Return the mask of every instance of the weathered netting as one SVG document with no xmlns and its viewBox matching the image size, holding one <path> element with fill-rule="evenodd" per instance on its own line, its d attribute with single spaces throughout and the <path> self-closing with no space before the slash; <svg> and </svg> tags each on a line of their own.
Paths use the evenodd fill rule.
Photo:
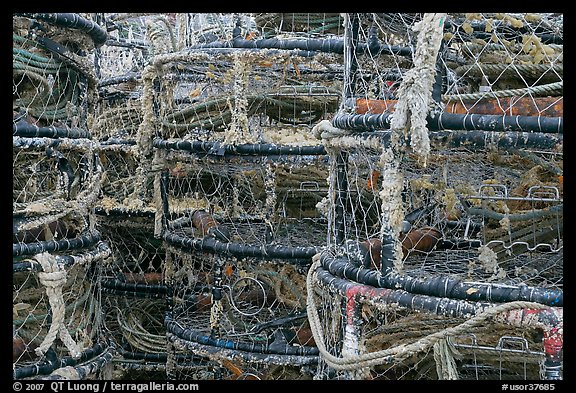
<svg viewBox="0 0 576 393">
<path fill-rule="evenodd" d="M 165 304 L 166 289 L 162 273 L 165 255 L 161 240 L 154 238 L 154 211 L 138 210 L 127 210 L 119 208 L 99 211 L 98 220 L 100 227 L 112 249 L 112 257 L 102 267 L 99 283 L 103 299 L 105 328 L 114 343 L 117 353 L 114 379 L 131 378 L 132 371 L 145 371 L 165 372 L 164 368 L 166 345 L 165 334 L 162 323 Z M 150 364 L 142 365 L 142 360 L 148 360 Z"/>
<path fill-rule="evenodd" d="M 13 24 L 13 103 L 14 121 L 21 119 L 31 124 L 39 126 L 64 126 L 85 128 L 89 102 L 94 91 L 96 80 L 93 63 L 85 53 L 96 45 L 102 45 L 102 35 L 107 34 L 91 21 L 78 14 L 15 14 Z"/>
<path fill-rule="evenodd" d="M 331 157 L 328 248 L 317 254 L 308 278 L 308 316 L 320 353 L 319 379 L 560 379 L 562 364 L 563 213 L 562 168 L 562 15 L 504 14 L 434 14 L 388 15 L 347 14 L 346 35 L 344 103 L 331 123 L 318 124 L 316 129 Z M 382 51 L 357 51 L 366 41 Z"/>
</svg>

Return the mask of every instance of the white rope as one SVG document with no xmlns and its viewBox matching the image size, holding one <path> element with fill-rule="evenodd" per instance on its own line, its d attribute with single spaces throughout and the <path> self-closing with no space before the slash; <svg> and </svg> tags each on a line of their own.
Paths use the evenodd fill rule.
<svg viewBox="0 0 576 393">
<path fill-rule="evenodd" d="M 393 262 L 394 271 L 399 273 L 403 271 L 403 258 L 402 245 L 399 238 L 404 217 L 402 194 L 404 182 L 404 178 L 400 168 L 400 157 L 395 155 L 392 149 L 382 146 L 382 151 L 379 161 L 380 171 L 382 176 L 381 185 L 379 196 L 381 203 L 381 234 L 385 235 L 394 240 L 394 254 L 395 258 Z"/>
<path fill-rule="evenodd" d="M 336 137 L 344 136 L 350 134 L 349 131 L 334 127 L 329 120 L 322 120 L 312 128 L 312 134 L 318 139 L 328 139 Z"/>
<path fill-rule="evenodd" d="M 79 358 L 81 354 L 81 350 L 77 343 L 73 340 L 64 323 L 65 317 L 65 304 L 62 293 L 63 286 L 66 284 L 67 273 L 57 262 L 55 257 L 46 252 L 35 255 L 34 258 L 42 267 L 43 271 L 37 273 L 41 284 L 45 287 L 46 292 L 52 312 L 52 322 L 48 332 L 43 341 L 36 350 L 37 355 L 42 356 L 46 353 L 58 336 L 69 351 L 73 358 Z"/>
<path fill-rule="evenodd" d="M 432 89 L 436 75 L 436 62 L 437 56 L 443 36 L 443 27 L 446 13 L 426 13 L 421 21 L 414 25 L 413 30 L 419 32 L 413 61 L 415 66 L 405 73 L 401 84 L 398 90 L 398 99 L 391 120 L 390 126 L 392 130 L 403 131 L 404 137 L 410 136 L 410 143 L 413 150 L 423 162 L 425 168 L 430 150 L 430 143 L 427 126 L 427 116 L 431 107 L 432 97 Z M 395 140 L 398 141 L 399 136 L 394 133 Z"/>
</svg>

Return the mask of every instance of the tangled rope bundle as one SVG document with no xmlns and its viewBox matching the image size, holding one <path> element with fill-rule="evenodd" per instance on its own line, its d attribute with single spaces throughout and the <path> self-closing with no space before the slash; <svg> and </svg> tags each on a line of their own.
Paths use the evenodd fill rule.
<svg viewBox="0 0 576 393">
<path fill-rule="evenodd" d="M 414 150 L 422 159 L 425 167 L 430 150 L 430 144 L 426 119 L 432 99 L 432 86 L 435 80 L 436 72 L 435 66 L 437 54 L 442 40 L 443 25 L 446 15 L 441 13 L 425 14 L 423 20 L 415 24 L 414 30 L 419 32 L 418 41 L 414 58 L 414 67 L 405 73 L 402 83 L 398 90 L 398 99 L 390 126 L 394 130 L 404 130 L 405 138 L 410 131 L 411 143 Z"/>
</svg>

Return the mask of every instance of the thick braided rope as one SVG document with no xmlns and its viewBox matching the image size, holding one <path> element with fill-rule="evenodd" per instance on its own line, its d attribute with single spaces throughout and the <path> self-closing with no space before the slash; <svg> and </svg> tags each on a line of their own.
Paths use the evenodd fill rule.
<svg viewBox="0 0 576 393">
<path fill-rule="evenodd" d="M 42 266 L 43 271 L 37 273 L 41 284 L 45 287 L 52 313 L 52 322 L 48 332 L 43 341 L 35 351 L 39 356 L 43 356 L 53 343 L 58 336 L 69 351 L 73 358 L 78 358 L 81 354 L 81 349 L 72 338 L 65 325 L 65 304 L 62 293 L 62 289 L 66 282 L 67 272 L 59 266 L 55 257 L 46 252 L 35 255 L 34 259 Z"/>
<path fill-rule="evenodd" d="M 235 76 L 233 82 L 232 95 L 232 99 L 227 101 L 231 116 L 231 122 L 225 133 L 224 144 L 257 143 L 257 138 L 250 130 L 248 116 L 248 112 L 249 104 L 247 96 L 248 82 L 248 76 L 250 71 L 252 59 L 248 56 L 242 55 L 239 53 L 234 53 L 233 58 L 233 72 Z"/>
<path fill-rule="evenodd" d="M 563 81 L 543 85 L 533 86 L 518 89 L 496 90 L 497 91 L 491 90 L 486 92 L 465 94 L 443 95 L 442 97 L 443 101 L 456 100 L 456 99 L 463 100 L 473 100 L 485 98 L 502 98 L 520 96 L 527 94 L 532 95 L 554 95 L 563 92 Z"/>
<path fill-rule="evenodd" d="M 328 365 L 336 370 L 353 370 L 365 367 L 370 367 L 386 363 L 399 362 L 408 358 L 414 354 L 429 349 L 437 342 L 450 336 L 456 336 L 468 332 L 484 323 L 498 314 L 515 309 L 541 309 L 549 307 L 538 303 L 519 301 L 506 303 L 489 308 L 459 325 L 429 335 L 408 345 L 404 344 L 391 348 L 361 355 L 342 357 L 336 357 L 327 350 L 324 340 L 324 335 L 314 298 L 314 277 L 316 270 L 320 264 L 320 254 L 316 254 L 313 258 L 313 262 L 308 272 L 306 284 L 307 290 L 307 311 L 310 327 L 321 356 Z"/>
<path fill-rule="evenodd" d="M 398 91 L 398 100 L 390 124 L 392 130 L 402 131 L 406 139 L 410 133 L 410 143 L 413 150 L 420 158 L 425 167 L 430 150 L 430 143 L 427 125 L 427 117 L 432 99 L 432 89 L 436 75 L 436 60 L 443 36 L 443 27 L 446 13 L 426 13 L 422 20 L 414 25 L 414 31 L 419 32 L 416 49 L 414 56 L 414 67 L 405 73 Z"/>
<path fill-rule="evenodd" d="M 474 63 L 476 64 L 464 65 L 459 67 L 454 70 L 457 76 L 461 76 L 465 75 L 471 77 L 476 77 L 485 75 L 489 76 L 506 77 L 518 77 L 518 74 L 530 77 L 541 77 L 548 72 L 559 77 L 563 74 L 563 64 L 484 64 Z"/>
</svg>

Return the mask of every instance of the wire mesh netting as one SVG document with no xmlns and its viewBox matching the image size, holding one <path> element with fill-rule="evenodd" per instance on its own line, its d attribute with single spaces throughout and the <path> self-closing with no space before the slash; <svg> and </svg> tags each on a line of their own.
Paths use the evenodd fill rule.
<svg viewBox="0 0 576 393">
<path fill-rule="evenodd" d="M 311 378 L 311 369 L 299 370 L 317 362 L 317 349 L 306 344 L 312 340 L 307 326 L 303 285 L 305 270 L 311 255 L 323 244 L 326 234 L 326 219 L 315 208 L 327 192 L 325 158 L 322 150 L 313 145 L 307 147 L 258 143 L 236 146 L 238 150 L 245 146 L 249 155 L 241 155 L 242 151 L 227 149 L 228 144 L 222 144 L 220 153 L 207 155 L 193 148 L 209 145 L 193 145 L 185 140 L 173 142 L 157 143 L 155 161 L 164 163 L 158 190 L 163 201 L 164 239 L 169 246 L 165 277 L 169 289 L 172 308 L 166 318 L 168 337 L 179 351 L 188 351 L 211 360 L 202 372 L 211 378 L 238 379 L 262 379 L 279 378 L 285 374 Z M 198 369 L 188 370 L 182 368 L 176 355 L 169 355 L 167 366 L 171 375 L 199 376 Z M 272 149 L 277 150 L 272 157 L 262 155 Z M 306 155 L 308 149 L 315 155 Z"/>
<path fill-rule="evenodd" d="M 21 13 L 13 15 L 13 366 L 16 379 L 219 380 L 241 379 L 510 380 L 563 379 L 563 14 L 557 13 Z"/>
</svg>

